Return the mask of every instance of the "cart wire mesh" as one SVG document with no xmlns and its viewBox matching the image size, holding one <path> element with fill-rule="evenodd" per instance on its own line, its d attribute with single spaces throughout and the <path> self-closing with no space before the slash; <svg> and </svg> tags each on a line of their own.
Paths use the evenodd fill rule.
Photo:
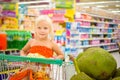
<svg viewBox="0 0 120 80">
<path fill-rule="evenodd" d="M 16 75 L 16 73 L 20 73 L 21 71 L 24 72 L 25 70 L 29 71 L 31 70 L 35 72 L 35 75 L 39 74 L 39 75 L 43 76 L 44 73 L 46 78 L 42 79 L 41 80 L 65 80 L 64 77 L 65 76 L 60 74 L 64 73 L 60 70 L 62 70 L 62 67 L 63 61 L 59 59 L 54 59 L 38 58 L 33 58 L 29 57 L 19 56 L 10 55 L 0 54 L 0 80 L 23 80 L 19 78 L 15 79 L 11 79 L 11 75 L 12 76 Z M 32 76 L 33 78 L 33 80 L 39 80 L 41 79 L 34 79 L 34 75 Z M 28 80 L 30 80 L 30 78 L 25 79 Z M 26 74 L 30 73 L 31 72 L 27 72 Z M 22 74 L 23 76 L 22 72 L 18 77 Z"/>
</svg>

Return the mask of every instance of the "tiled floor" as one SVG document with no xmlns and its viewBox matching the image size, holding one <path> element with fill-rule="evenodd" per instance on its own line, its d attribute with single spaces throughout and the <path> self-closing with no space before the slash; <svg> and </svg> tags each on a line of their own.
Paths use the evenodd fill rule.
<svg viewBox="0 0 120 80">
<path fill-rule="evenodd" d="M 115 52 L 111 53 L 116 60 L 117 62 L 117 67 L 120 67 L 120 54 L 118 52 Z"/>
</svg>

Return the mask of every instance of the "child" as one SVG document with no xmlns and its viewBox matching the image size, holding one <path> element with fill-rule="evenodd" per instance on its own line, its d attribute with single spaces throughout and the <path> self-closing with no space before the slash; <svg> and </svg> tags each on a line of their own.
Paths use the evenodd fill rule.
<svg viewBox="0 0 120 80">
<path fill-rule="evenodd" d="M 52 39 L 53 36 L 51 35 L 53 34 L 52 23 L 51 19 L 47 16 L 43 15 L 45 16 L 40 16 L 36 19 L 35 28 L 35 34 L 34 39 L 30 39 L 20 52 L 20 55 L 23 56 L 37 57 L 48 58 L 53 58 L 53 52 L 54 52 L 58 55 L 54 58 L 57 59 L 64 59 L 64 57 L 63 53 L 58 46 Z M 50 65 L 44 64 L 45 65 L 41 64 L 37 64 L 31 63 L 32 64 L 27 64 L 29 65 L 25 67 L 27 68 L 25 68 L 20 72 L 12 76 L 11 76 L 9 80 L 51 80 L 50 77 L 47 72 L 47 70 L 48 72 L 47 67 L 50 67 Z M 40 67 L 37 67 L 38 65 L 42 67 L 38 68 Z M 35 64 L 36 66 L 34 66 Z M 38 79 L 39 78 L 41 79 Z"/>
<path fill-rule="evenodd" d="M 58 55 L 54 58 L 57 59 L 64 59 L 64 57 L 63 53 L 57 44 L 51 39 L 53 39 L 53 35 L 52 37 L 53 33 L 52 22 L 50 18 L 48 16 L 44 15 L 37 17 L 35 25 L 35 35 L 34 39 L 30 39 L 27 43 L 23 48 L 20 53 L 21 56 L 24 56 L 32 54 L 36 54 L 41 57 L 49 58 L 53 58 L 53 52 L 54 52 Z"/>
</svg>

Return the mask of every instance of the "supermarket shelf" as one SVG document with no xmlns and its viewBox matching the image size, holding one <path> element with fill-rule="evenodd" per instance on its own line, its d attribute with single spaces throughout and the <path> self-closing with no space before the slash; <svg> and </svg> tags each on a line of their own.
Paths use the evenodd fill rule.
<svg viewBox="0 0 120 80">
<path fill-rule="evenodd" d="M 19 70 L 20 69 L 16 69 L 14 70 L 4 71 L 0 72 L 0 74 L 7 74 L 11 72 L 18 72 Z"/>
<path fill-rule="evenodd" d="M 25 14 L 26 16 L 37 17 L 37 15 L 29 14 Z"/>
<path fill-rule="evenodd" d="M 86 14 L 92 16 L 92 17 L 97 17 L 98 18 L 114 19 L 114 18 L 111 18 L 111 17 L 101 16 L 101 15 L 98 15 L 98 14 L 96 15 L 97 14 L 87 13 L 87 12 L 82 12 L 81 11 L 77 13 L 80 13 L 80 14 Z M 77 3 L 76 5 L 79 5 L 79 3 Z M 120 19 L 115 19 L 115 20 L 120 20 Z M 79 11 L 79 10 L 78 10 Z"/>
<path fill-rule="evenodd" d="M 114 33 L 108 33 L 96 32 L 97 33 L 93 32 L 87 33 L 89 32 L 85 33 L 86 32 L 82 33 L 84 32 L 81 33 L 80 31 L 80 34 L 116 34 Z"/>
<path fill-rule="evenodd" d="M 78 47 L 80 48 L 85 48 L 98 46 L 102 46 L 109 45 L 113 45 L 117 43 L 105 43 L 107 44 L 103 44 L 93 45 L 88 45 Z"/>
<path fill-rule="evenodd" d="M 1 51 L 15 51 L 19 49 L 7 49 L 5 50 L 0 50 Z"/>
<path fill-rule="evenodd" d="M 73 38 L 70 38 L 70 40 L 78 40 L 82 41 L 87 40 L 106 40 L 110 39 L 108 40 L 113 39 L 118 39 L 116 37 L 108 38 L 85 38 L 81 39 L 83 38 L 77 38 L 79 37 L 75 38 L 77 37 Z"/>
<path fill-rule="evenodd" d="M 108 50 L 109 52 L 112 51 L 116 51 L 120 49 L 118 48 L 113 49 Z"/>
<path fill-rule="evenodd" d="M 99 21 L 91 20 L 79 19 L 75 19 L 76 22 L 81 21 L 93 22 L 100 23 L 111 24 L 115 24 L 117 23 L 111 22 L 107 22 Z"/>
<path fill-rule="evenodd" d="M 21 2 L 17 3 L 20 4 L 30 4 L 35 3 L 33 4 L 38 3 L 50 3 L 50 0 L 46 0 L 42 1 L 43 0 L 39 1 L 33 1 Z"/>
<path fill-rule="evenodd" d="M 116 39 L 116 37 L 112 37 L 114 38 L 90 38 L 84 39 L 80 39 L 81 41 L 84 40 L 104 40 L 108 39 L 106 40 L 111 39 Z"/>
<path fill-rule="evenodd" d="M 118 29 L 116 28 L 104 27 L 92 26 L 81 26 L 79 27 L 86 28 L 90 28 L 101 29 Z"/>
<path fill-rule="evenodd" d="M 27 20 L 20 20 L 23 21 L 35 22 L 35 20 L 31 20 L 27 19 L 29 20 L 25 19 Z"/>
<path fill-rule="evenodd" d="M 20 32 L 24 31 L 29 32 L 27 30 L 23 30 L 17 29 L 2 29 L 0 28 L 1 31 L 22 31 Z"/>
<path fill-rule="evenodd" d="M 5 54 L 10 55 L 8 54 L 13 55 L 19 55 L 20 50 L 16 49 L 8 49 L 4 50 L 0 50 L 0 54 Z"/>
</svg>

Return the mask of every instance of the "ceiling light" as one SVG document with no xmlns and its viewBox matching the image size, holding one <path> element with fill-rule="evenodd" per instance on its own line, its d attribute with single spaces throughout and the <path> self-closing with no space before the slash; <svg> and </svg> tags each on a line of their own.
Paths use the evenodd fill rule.
<svg viewBox="0 0 120 80">
<path fill-rule="evenodd" d="M 108 5 L 104 6 L 105 5 L 100 5 L 95 7 L 108 7 Z"/>
<path fill-rule="evenodd" d="M 120 12 L 120 11 L 111 11 L 114 12 Z"/>
<path fill-rule="evenodd" d="M 87 2 L 83 3 L 85 2 L 81 2 L 79 3 L 75 3 L 78 5 L 84 5 L 89 4 L 87 5 L 92 4 L 96 4 L 101 3 L 99 4 L 104 3 L 106 2 Z"/>
<path fill-rule="evenodd" d="M 101 4 L 112 3 L 113 4 L 114 3 L 115 4 L 119 4 L 120 2 L 120 1 L 103 1 L 101 2 L 84 2 L 76 3 L 76 5 L 91 5 L 96 4 L 94 5 Z"/>
<path fill-rule="evenodd" d="M 115 5 L 116 7 L 120 7 L 120 5 Z"/>
</svg>

